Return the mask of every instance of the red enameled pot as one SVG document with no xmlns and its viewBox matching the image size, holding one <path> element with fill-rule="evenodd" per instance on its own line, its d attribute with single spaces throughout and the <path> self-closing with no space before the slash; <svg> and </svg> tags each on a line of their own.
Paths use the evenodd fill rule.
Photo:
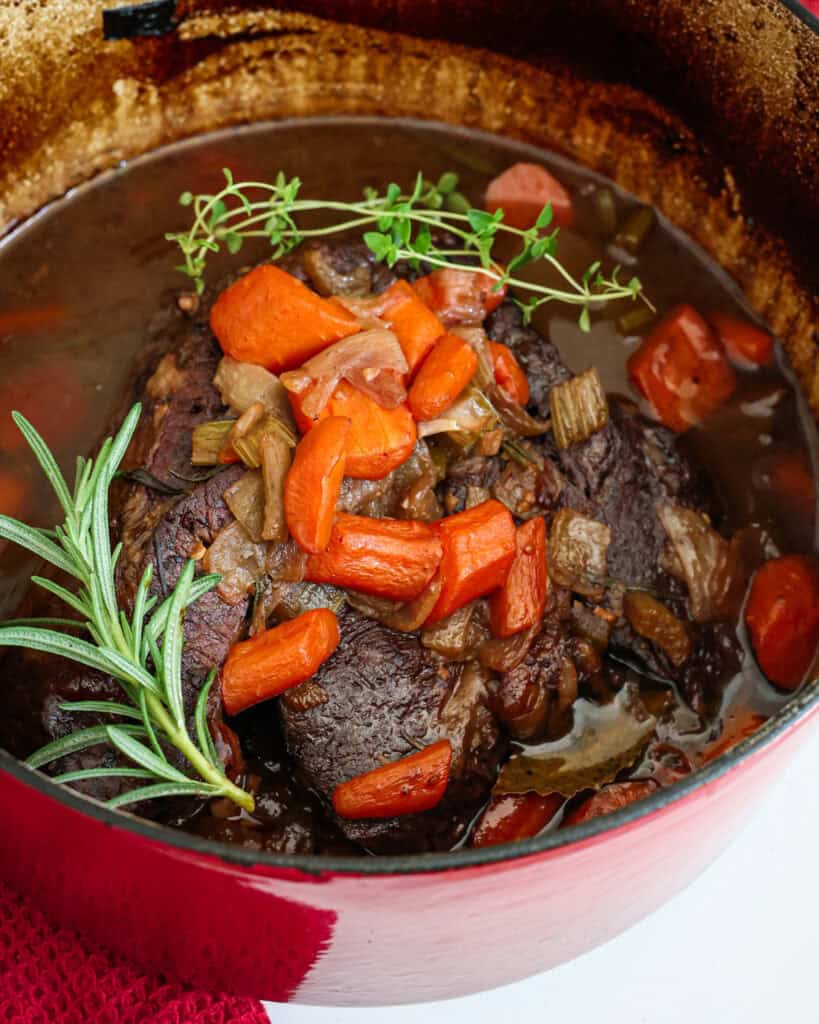
<svg viewBox="0 0 819 1024">
<path fill-rule="evenodd" d="M 111 41 L 100 32 L 102 3 L 56 0 L 45 4 L 13 4 L 0 16 L 0 232 L 67 188 L 116 162 L 193 133 L 256 119 L 334 113 L 405 115 L 470 125 L 561 150 L 657 206 L 720 261 L 783 340 L 809 402 L 818 411 L 814 242 L 819 222 L 819 145 L 815 131 L 819 77 L 817 22 L 774 0 L 545 2 L 331 1 L 272 4 L 180 1 L 175 24 L 156 2 L 155 36 Z M 727 845 L 818 717 L 819 683 L 805 687 L 761 729 L 700 772 L 616 814 L 510 846 L 440 855 L 354 859 L 261 855 L 208 842 L 108 810 L 56 785 L 0 751 L 0 875 L 51 915 L 152 969 L 162 968 L 201 986 L 269 999 L 325 1004 L 386 1004 L 457 996 L 513 981 L 576 956 L 628 928 L 690 882 Z"/>
</svg>

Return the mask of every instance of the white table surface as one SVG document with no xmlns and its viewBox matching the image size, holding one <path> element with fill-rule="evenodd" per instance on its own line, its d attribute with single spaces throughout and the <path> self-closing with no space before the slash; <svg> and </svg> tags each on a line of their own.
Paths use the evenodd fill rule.
<svg viewBox="0 0 819 1024">
<path fill-rule="evenodd" d="M 360 1009 L 268 1005 L 271 1020 L 279 1024 L 515 1024 L 519 1021 L 616 1024 L 812 1024 L 819 1021 L 819 995 L 817 989 L 819 918 L 819 736 L 814 728 L 811 742 L 798 753 L 750 824 L 727 852 L 683 893 L 638 926 L 593 952 L 550 972 L 492 992 L 445 1002 L 403 1007 Z"/>
</svg>

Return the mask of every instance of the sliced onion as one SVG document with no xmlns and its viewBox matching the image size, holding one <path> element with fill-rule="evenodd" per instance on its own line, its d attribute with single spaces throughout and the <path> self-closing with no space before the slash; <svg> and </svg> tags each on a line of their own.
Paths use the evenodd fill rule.
<svg viewBox="0 0 819 1024">
<path fill-rule="evenodd" d="M 689 610 L 692 618 L 698 622 L 707 622 L 730 617 L 736 609 L 739 593 L 744 579 L 737 548 L 718 534 L 710 525 L 702 514 L 682 506 L 667 504 L 658 507 L 658 516 L 668 536 L 675 556 L 674 560 L 665 560 L 668 568 L 677 570 L 678 577 L 687 584 Z"/>
<path fill-rule="evenodd" d="M 337 292 L 352 295 L 365 295 L 369 292 L 372 282 L 372 272 L 370 266 L 366 261 L 354 262 L 344 270 L 340 264 L 336 254 L 326 246 L 320 244 L 306 247 L 303 256 L 304 268 L 309 276 L 316 291 L 323 296 L 330 296 Z"/>
<path fill-rule="evenodd" d="M 233 521 L 219 531 L 204 556 L 202 563 L 206 572 L 219 574 L 222 578 L 217 588 L 217 593 L 227 604 L 235 605 L 255 587 L 256 582 L 264 576 L 265 572 L 266 545 L 255 543 L 239 521 Z"/>
<path fill-rule="evenodd" d="M 411 602 L 401 603 L 378 597 L 352 592 L 347 593 L 348 603 L 363 614 L 378 621 L 389 628 L 402 632 L 412 632 L 419 629 L 430 615 L 440 595 L 441 581 L 437 573 L 422 593 Z"/>
<path fill-rule="evenodd" d="M 241 415 L 255 402 L 261 402 L 270 413 L 285 423 L 292 430 L 296 429 L 286 390 L 280 380 L 262 366 L 241 362 L 225 355 L 220 362 L 213 380 L 214 385 L 220 393 L 223 403 L 231 408 L 234 413 Z"/>
<path fill-rule="evenodd" d="M 368 389 L 367 393 L 384 408 L 394 408 L 406 399 L 406 390 L 395 375 L 408 373 L 408 365 L 395 333 L 382 328 L 376 328 L 355 334 L 332 345 L 309 360 L 299 369 L 282 374 L 281 381 L 289 391 L 299 394 L 309 391 L 301 404 L 305 415 L 313 419 L 320 415 L 341 379 L 346 379 L 356 387 L 364 380 Z"/>
<path fill-rule="evenodd" d="M 665 652 L 672 664 L 679 667 L 687 661 L 691 653 L 691 640 L 685 625 L 664 605 L 648 593 L 641 591 L 627 591 L 624 597 L 624 614 L 636 632 L 658 646 Z"/>
<path fill-rule="evenodd" d="M 458 610 L 448 617 L 421 631 L 421 644 L 448 659 L 463 661 L 472 656 L 489 634 L 477 616 L 478 602 L 473 602 Z"/>
<path fill-rule="evenodd" d="M 381 318 L 385 310 L 385 300 L 383 295 L 360 297 L 343 294 L 335 294 L 332 299 L 341 305 L 357 319 L 364 329 L 386 329 L 386 324 Z"/>
<path fill-rule="evenodd" d="M 264 493 L 261 473 L 257 470 L 248 470 L 224 492 L 225 502 L 236 520 L 243 526 L 254 543 L 261 543 L 264 508 Z"/>
<path fill-rule="evenodd" d="M 476 434 L 492 428 L 497 421 L 498 417 L 491 404 L 479 389 L 472 388 L 466 394 L 447 410 L 445 417 L 418 423 L 418 433 L 421 438 L 440 433 L 461 434 Z"/>
<path fill-rule="evenodd" d="M 504 639 L 492 638 L 485 641 L 478 649 L 478 658 L 483 666 L 498 672 L 510 671 L 524 660 L 540 627 L 540 624 Z"/>
<path fill-rule="evenodd" d="M 611 539 L 611 531 L 607 526 L 587 517 L 572 509 L 560 509 L 552 520 L 549 539 L 549 575 L 558 583 L 573 591 L 598 599 L 604 594 L 607 575 L 607 554 Z"/>
<path fill-rule="evenodd" d="M 541 420 L 530 415 L 522 405 L 512 399 L 504 390 L 494 383 L 490 383 L 485 389 L 487 397 L 495 409 L 500 420 L 506 428 L 514 434 L 524 437 L 533 437 L 543 435 L 551 429 L 551 420 Z"/>
</svg>

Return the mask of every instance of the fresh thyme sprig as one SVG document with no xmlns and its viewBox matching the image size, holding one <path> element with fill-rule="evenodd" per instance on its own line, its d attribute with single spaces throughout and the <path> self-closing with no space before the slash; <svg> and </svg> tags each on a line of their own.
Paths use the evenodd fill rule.
<svg viewBox="0 0 819 1024">
<path fill-rule="evenodd" d="M 35 528 L 0 514 L 0 537 L 18 544 L 78 581 L 76 592 L 44 577 L 34 576 L 32 581 L 64 602 L 81 617 L 77 620 L 17 620 L 0 625 L 0 645 L 28 648 L 64 657 L 114 677 L 122 688 L 125 702 L 81 701 L 62 703 L 62 710 L 117 716 L 127 722 L 83 728 L 45 746 L 26 760 L 33 769 L 100 743 L 109 743 L 132 765 L 83 769 L 55 776 L 62 783 L 94 778 L 123 777 L 144 780 L 143 784 L 108 801 L 114 807 L 154 798 L 174 796 L 226 797 L 252 812 L 253 797 L 226 778 L 208 728 L 206 706 L 216 672 L 211 671 L 198 697 L 194 717 L 195 738 L 189 732 L 183 699 L 182 676 L 183 620 L 186 609 L 220 581 L 214 574 L 194 579 L 195 563 L 189 560 L 172 592 L 161 603 L 149 593 L 153 569 L 149 563 L 139 583 L 130 620 L 116 601 L 115 572 L 122 545 L 110 548 L 108 491 L 137 425 L 141 409 L 134 405 L 115 438 L 106 439 L 96 459 L 77 458 L 74 489 L 70 490 L 50 450 L 33 426 L 19 412 L 12 415 L 40 464 L 62 507 L 65 521 L 53 530 Z M 168 748 L 175 748 L 186 759 L 189 775 L 168 761 Z M 88 632 L 91 641 L 53 629 L 55 625 Z"/>
<path fill-rule="evenodd" d="M 401 259 L 438 268 L 455 268 L 486 274 L 495 281 L 495 291 L 508 286 L 530 298 L 517 301 L 528 323 L 536 309 L 548 302 L 561 302 L 580 307 L 579 324 L 584 331 L 590 330 L 590 312 L 594 305 L 620 299 L 641 299 L 649 305 L 636 276 L 624 283 L 619 280 L 620 267 L 615 267 L 608 278 L 602 274 L 600 261 L 593 263 L 577 280 L 556 257 L 558 229 L 545 233 L 552 223 L 552 209 L 547 203 L 531 230 L 522 230 L 505 223 L 502 210 L 491 213 L 470 207 L 468 201 L 456 191 L 458 180 L 454 173 L 446 173 L 434 184 L 418 174 L 412 193 L 405 193 L 393 182 L 383 194 L 368 188 L 359 203 L 299 198 L 301 183 L 297 177 L 289 179 L 280 171 L 273 182 L 235 182 L 229 169 L 224 169 L 226 186 L 214 195 L 182 193 L 180 203 L 193 209 L 194 220 L 189 231 L 165 234 L 167 239 L 180 245 L 185 261 L 178 269 L 193 280 L 198 295 L 204 290 L 203 276 L 208 256 L 224 247 L 232 254 L 238 253 L 246 239 L 267 238 L 272 248 L 272 259 L 278 259 L 305 240 L 353 230 L 362 231 L 364 241 L 377 258 L 391 267 Z M 535 283 L 513 275 L 524 266 L 544 260 L 556 270 L 566 285 L 561 288 Z M 495 242 L 502 234 L 514 239 L 520 248 L 504 267 L 492 255 Z M 337 222 L 325 227 L 301 228 L 295 218 L 319 211 L 336 215 Z M 436 245 L 434 232 L 444 232 L 456 240 L 451 249 Z"/>
</svg>

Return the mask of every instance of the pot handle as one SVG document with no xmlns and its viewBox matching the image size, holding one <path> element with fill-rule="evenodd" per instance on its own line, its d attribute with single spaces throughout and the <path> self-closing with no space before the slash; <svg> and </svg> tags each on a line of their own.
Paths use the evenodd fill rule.
<svg viewBox="0 0 819 1024">
<path fill-rule="evenodd" d="M 159 36 L 172 32 L 176 27 L 176 0 L 150 0 L 146 2 L 103 10 L 103 35 L 106 40 L 125 39 L 149 36 Z"/>
</svg>

